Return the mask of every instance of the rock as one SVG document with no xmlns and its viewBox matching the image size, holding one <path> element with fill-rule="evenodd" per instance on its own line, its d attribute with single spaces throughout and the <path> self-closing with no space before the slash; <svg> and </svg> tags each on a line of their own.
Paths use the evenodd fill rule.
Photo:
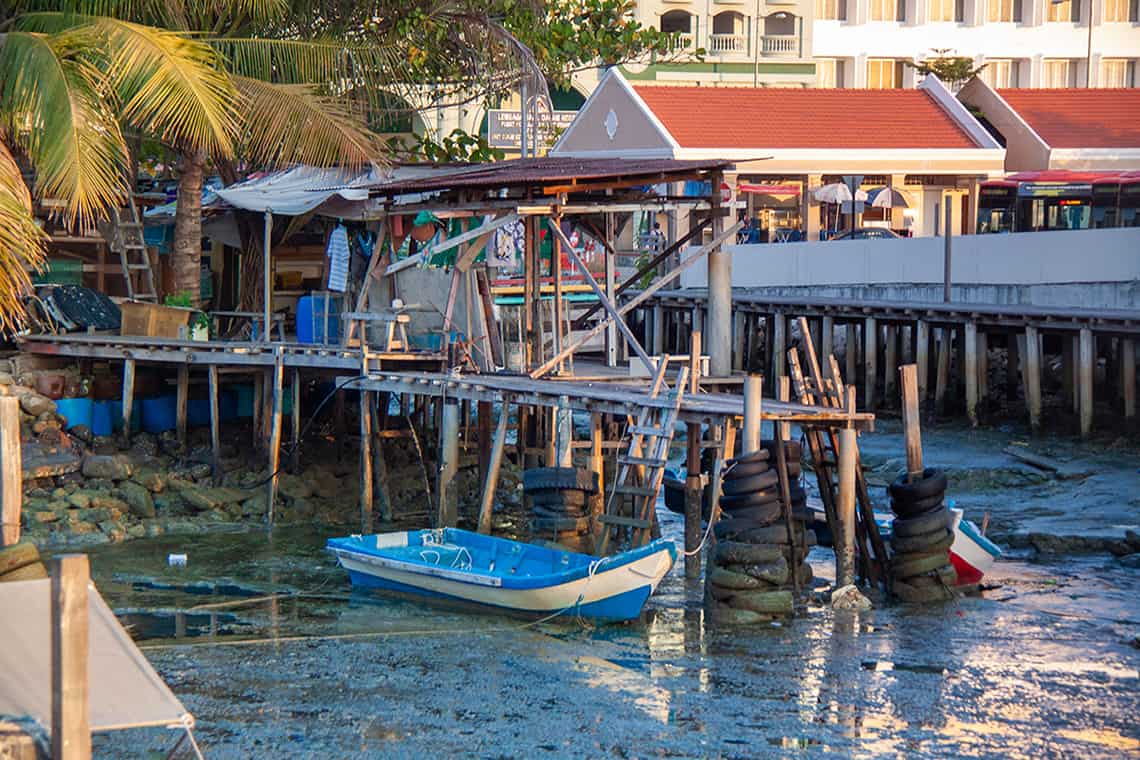
<svg viewBox="0 0 1140 760">
<path fill-rule="evenodd" d="M 837 589 L 832 593 L 831 600 L 832 609 L 852 611 L 867 611 L 872 609 L 872 604 L 859 590 L 855 585 L 847 585 Z"/>
<path fill-rule="evenodd" d="M 266 514 L 267 510 L 267 497 L 263 494 L 259 494 L 241 502 L 241 514 L 248 517 L 258 517 Z"/>
<path fill-rule="evenodd" d="M 94 438 L 92 431 L 87 425 L 76 425 L 69 430 L 69 433 L 74 437 L 86 444 L 91 444 Z"/>
<path fill-rule="evenodd" d="M 761 614 L 778 615 L 792 615 L 794 603 L 792 591 L 788 590 L 770 590 L 768 591 L 742 591 L 734 595 L 732 599 L 732 606 L 737 609 L 742 609 Z"/>
<path fill-rule="evenodd" d="M 286 473 L 280 474 L 278 489 L 280 494 L 287 499 L 291 501 L 307 499 L 313 495 L 313 491 L 306 481 L 300 477 Z"/>
<path fill-rule="evenodd" d="M 53 511 L 37 511 L 32 514 L 32 518 L 36 523 L 43 524 L 56 522 L 60 519 L 61 515 L 60 513 Z"/>
<path fill-rule="evenodd" d="M 156 517 L 155 505 L 149 490 L 140 484 L 130 481 L 124 481 L 119 488 L 122 499 L 128 506 L 130 513 L 138 517 L 147 518 Z"/>
<path fill-rule="evenodd" d="M 1137 551 L 1140 552 L 1140 533 L 1128 529 L 1125 533 L 1125 541 Z"/>
<path fill-rule="evenodd" d="M 159 472 L 149 468 L 140 468 L 131 478 L 132 481 L 145 488 L 153 494 L 162 493 L 166 487 L 166 478 Z"/>
<path fill-rule="evenodd" d="M 48 398 L 39 394 L 30 388 L 25 388 L 21 386 L 13 386 L 13 394 L 19 398 L 21 410 L 34 417 L 38 417 L 46 413 L 53 414 L 57 411 L 55 402 Z"/>
<path fill-rule="evenodd" d="M 759 613 L 743 609 L 736 609 L 723 604 L 713 604 L 708 611 L 708 620 L 715 625 L 749 625 L 768 622 L 769 618 Z"/>
<path fill-rule="evenodd" d="M 719 567 L 715 567 L 710 574 L 709 580 L 711 584 L 727 589 L 737 589 L 741 590 L 758 588 L 764 585 L 762 581 L 749 575 L 735 572 Z"/>
<path fill-rule="evenodd" d="M 789 565 L 782 555 L 775 560 L 768 562 L 748 564 L 734 564 L 726 566 L 729 571 L 747 575 L 777 586 L 787 583 L 789 576 Z"/>
<path fill-rule="evenodd" d="M 126 532 L 129 537 L 134 538 L 140 538 L 145 537 L 147 533 L 147 529 L 145 525 L 141 523 L 137 523 L 127 527 Z"/>
<path fill-rule="evenodd" d="M 95 478 L 113 480 L 123 480 L 131 476 L 132 469 L 128 459 L 120 455 L 105 455 L 89 454 L 83 459 L 82 470 L 83 475 L 89 478 Z"/>
<path fill-rule="evenodd" d="M 111 520 L 98 523 L 98 527 L 103 534 L 107 536 L 112 543 L 119 543 L 126 539 L 126 530 L 122 523 L 116 520 Z"/>
<path fill-rule="evenodd" d="M 79 509 L 85 509 L 91 507 L 91 495 L 83 491 L 78 491 L 71 494 L 67 498 L 68 504 Z"/>
<path fill-rule="evenodd" d="M 132 456 L 143 458 L 154 457 L 158 452 L 158 445 L 155 436 L 149 433 L 142 432 L 134 435 L 131 442 L 130 452 Z"/>
<path fill-rule="evenodd" d="M 79 520 L 69 523 L 69 532 L 73 535 L 81 535 L 93 533 L 98 531 L 97 525 L 91 522 L 80 520 Z"/>
<path fill-rule="evenodd" d="M 191 507 L 199 511 L 207 511 L 215 509 L 221 506 L 221 502 L 218 501 L 209 493 L 210 489 L 202 489 L 192 485 L 183 486 L 179 491 L 179 496 Z"/>
<path fill-rule="evenodd" d="M 1119 558 L 1119 563 L 1124 567 L 1132 569 L 1140 569 L 1140 553 L 1133 553 Z"/>
<path fill-rule="evenodd" d="M 130 510 L 125 502 L 118 498 L 104 495 L 97 495 L 92 497 L 91 502 L 91 508 L 105 510 L 112 512 L 126 513 Z"/>
<path fill-rule="evenodd" d="M 1125 540 L 1108 540 L 1107 545 L 1108 551 L 1115 556 L 1120 557 L 1125 557 L 1138 551 Z"/>
<path fill-rule="evenodd" d="M 62 500 L 67 498 L 68 493 L 65 489 L 61 488 L 57 488 L 52 491 L 51 496 L 53 500 Z"/>
</svg>

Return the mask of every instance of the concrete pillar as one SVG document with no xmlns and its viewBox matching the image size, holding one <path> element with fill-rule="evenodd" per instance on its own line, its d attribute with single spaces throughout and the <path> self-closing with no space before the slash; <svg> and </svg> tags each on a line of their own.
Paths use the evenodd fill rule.
<svg viewBox="0 0 1140 760">
<path fill-rule="evenodd" d="M 744 400 L 744 416 L 741 443 L 741 454 L 748 454 L 759 450 L 761 441 L 762 389 L 762 376 L 754 374 L 750 374 L 745 378 L 743 390 Z M 724 456 L 729 457 L 732 453 L 725 451 Z"/>
<path fill-rule="evenodd" d="M 876 408 L 877 352 L 878 329 L 875 317 L 866 317 L 864 323 L 864 336 L 865 350 L 864 354 L 865 376 L 864 409 L 872 410 Z"/>
<path fill-rule="evenodd" d="M 1082 437 L 1086 437 L 1091 434 L 1093 419 L 1094 387 L 1094 373 L 1096 360 L 1094 338 L 1090 328 L 1081 328 L 1079 335 L 1079 351 L 1080 373 L 1079 380 L 1080 404 L 1080 428 Z"/>
<path fill-rule="evenodd" d="M 978 339 L 976 322 L 967 322 L 965 326 L 965 341 L 964 350 L 965 358 L 964 367 L 966 398 L 966 410 L 971 426 L 976 427 L 978 423 L 977 409 L 979 392 L 978 383 L 979 378 L 978 371 Z"/>
<path fill-rule="evenodd" d="M 710 360 L 710 374 L 715 377 L 725 377 L 731 374 L 732 362 L 731 328 L 732 324 L 731 255 L 723 246 L 718 246 L 708 255 L 707 270 L 708 294 L 708 324 L 704 332 L 704 340 Z M 719 214 L 720 181 L 714 176 L 713 189 L 713 213 Z M 724 218 L 717 215 L 713 217 L 712 232 L 714 238 L 724 231 Z"/>
</svg>

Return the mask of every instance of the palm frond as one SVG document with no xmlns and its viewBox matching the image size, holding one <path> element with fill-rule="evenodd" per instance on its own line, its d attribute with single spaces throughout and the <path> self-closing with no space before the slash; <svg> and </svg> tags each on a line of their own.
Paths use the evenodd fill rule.
<svg viewBox="0 0 1140 760">
<path fill-rule="evenodd" d="M 72 34 L 87 34 L 89 40 L 103 40 L 108 47 L 106 73 L 122 101 L 121 114 L 124 121 L 178 148 L 200 149 L 222 158 L 233 154 L 235 136 L 240 122 L 235 91 L 215 52 L 207 45 L 170 31 L 102 17 Z"/>
<path fill-rule="evenodd" d="M 31 211 L 31 198 L 14 158 L 0 139 L 0 330 L 12 331 L 21 327 L 25 314 L 22 297 L 31 290 L 30 271 L 40 269 L 44 265 L 46 236 L 36 223 Z"/>
<path fill-rule="evenodd" d="M 89 228 L 110 209 L 118 206 L 125 194 L 126 149 L 116 118 L 99 89 L 100 73 L 77 53 L 67 39 L 10 31 L 0 47 L 0 114 L 11 120 L 9 124 L 11 139 L 25 148 L 37 172 L 37 192 L 42 196 L 67 200 L 67 218 L 81 228 Z"/>
<path fill-rule="evenodd" d="M 367 83 L 373 87 L 408 81 L 409 66 L 401 51 L 390 45 L 349 45 L 333 40 L 294 40 L 259 38 L 222 38 L 203 39 L 224 57 L 227 70 L 237 75 L 283 84 L 323 84 L 336 87 Z"/>
<path fill-rule="evenodd" d="M 382 149 L 375 136 L 364 127 L 343 101 L 317 94 L 312 87 L 304 85 L 279 85 L 244 77 L 233 77 L 235 84 L 244 97 L 243 110 L 246 117 L 245 142 L 250 159 L 258 164 L 275 166 L 300 163 L 318 166 L 343 166 L 352 170 L 368 164 L 385 164 Z"/>
</svg>

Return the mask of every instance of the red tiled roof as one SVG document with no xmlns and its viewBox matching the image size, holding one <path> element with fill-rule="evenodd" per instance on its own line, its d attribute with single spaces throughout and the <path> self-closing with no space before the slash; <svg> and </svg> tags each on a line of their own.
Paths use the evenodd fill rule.
<svg viewBox="0 0 1140 760">
<path fill-rule="evenodd" d="M 1140 148 L 1140 89 L 1074 89 L 1002 89 L 997 92 L 1029 125 L 1046 143 L 1055 148 Z"/>
<path fill-rule="evenodd" d="M 881 90 L 833 89 L 737 88 L 638 86 L 635 90 L 683 148 L 778 149 L 807 149 L 978 148 L 976 143 L 929 94 L 920 90 L 899 89 Z"/>
</svg>

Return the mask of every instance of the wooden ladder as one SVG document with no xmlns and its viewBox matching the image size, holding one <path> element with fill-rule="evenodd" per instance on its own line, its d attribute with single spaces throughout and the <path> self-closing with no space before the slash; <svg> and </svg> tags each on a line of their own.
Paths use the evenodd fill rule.
<svg viewBox="0 0 1140 760">
<path fill-rule="evenodd" d="M 613 528 L 631 529 L 631 547 L 635 548 L 647 544 L 654 521 L 655 507 L 662 482 L 680 406 L 688 379 L 688 366 L 682 366 L 678 373 L 670 404 L 666 406 L 648 405 L 642 408 L 635 423 L 629 426 L 630 442 L 627 453 L 617 457 L 619 469 L 612 497 L 605 513 L 598 518 L 603 525 L 597 551 L 601 556 L 607 552 Z M 653 378 L 649 399 L 659 399 L 663 389 L 668 389 L 664 381 L 670 356 L 663 355 Z M 629 496 L 632 504 L 631 516 L 619 514 L 623 501 L 622 496 Z"/>
<path fill-rule="evenodd" d="M 119 209 L 114 210 L 112 220 L 113 224 L 109 241 L 111 249 L 119 254 L 129 300 L 157 302 L 157 290 L 143 234 L 143 226 L 133 199 L 128 205 L 130 218 L 125 221 Z"/>
</svg>

